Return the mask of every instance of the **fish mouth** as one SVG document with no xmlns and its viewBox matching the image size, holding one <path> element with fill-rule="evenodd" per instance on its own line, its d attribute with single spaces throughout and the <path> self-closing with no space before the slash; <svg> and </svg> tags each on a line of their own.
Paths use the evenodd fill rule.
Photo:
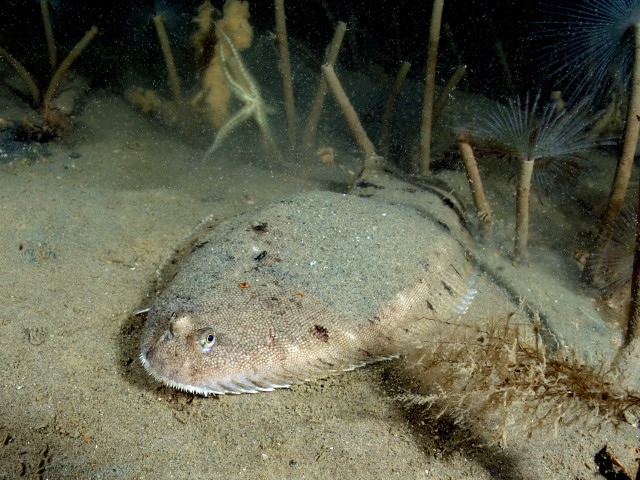
<svg viewBox="0 0 640 480">
<path fill-rule="evenodd" d="M 139 357 L 141 363 L 145 370 L 157 381 L 169 387 L 185 392 L 203 396 L 232 394 L 255 393 L 266 392 L 281 388 L 289 388 L 292 382 L 272 379 L 267 379 L 257 376 L 247 376 L 243 375 L 231 376 L 221 379 L 214 379 L 210 382 L 204 385 L 195 385 L 179 382 L 168 377 L 156 369 L 148 359 L 146 353 L 142 352 Z"/>
</svg>

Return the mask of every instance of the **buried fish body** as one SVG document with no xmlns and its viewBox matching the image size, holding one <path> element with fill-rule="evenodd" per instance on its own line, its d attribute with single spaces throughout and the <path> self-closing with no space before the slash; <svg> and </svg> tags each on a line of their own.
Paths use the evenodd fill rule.
<svg viewBox="0 0 640 480">
<path fill-rule="evenodd" d="M 157 297 L 149 312 L 141 339 L 141 363 L 155 379 L 171 387 L 201 395 L 268 391 L 354 368 L 401 354 L 398 337 L 420 331 L 420 318 L 451 318 L 464 312 L 475 293 L 472 282 L 474 269 L 466 254 L 464 229 L 456 215 L 437 198 L 432 202 L 444 210 L 434 217 L 413 208 L 388 204 L 372 198 L 326 192 L 308 192 L 277 203 L 244 213 L 214 227 L 205 221 L 163 267 Z"/>
</svg>

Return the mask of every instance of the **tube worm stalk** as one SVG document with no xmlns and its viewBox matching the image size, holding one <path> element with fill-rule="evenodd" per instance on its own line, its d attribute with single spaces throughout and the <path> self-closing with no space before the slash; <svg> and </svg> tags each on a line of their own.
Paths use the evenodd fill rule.
<svg viewBox="0 0 640 480">
<path fill-rule="evenodd" d="M 464 76 L 466 72 L 466 65 L 459 65 L 449 80 L 445 85 L 438 98 L 433 110 L 433 123 L 435 124 L 440 116 L 445 107 L 451 93 Z"/>
<path fill-rule="evenodd" d="M 5 59 L 16 72 L 20 78 L 24 81 L 28 88 L 32 99 L 33 106 L 39 105 L 40 99 L 40 91 L 32 76 L 19 61 L 16 60 L 8 51 L 1 47 L 0 48 L 0 57 Z"/>
<path fill-rule="evenodd" d="M 528 240 L 529 218 L 529 196 L 534 165 L 534 161 L 522 159 L 520 177 L 517 190 L 516 205 L 516 231 L 514 260 L 517 265 L 528 260 Z"/>
<path fill-rule="evenodd" d="M 62 78 L 73 62 L 83 51 L 96 35 L 98 30 L 97 27 L 93 26 L 74 47 L 60 64 L 54 73 L 50 81 L 43 98 L 43 105 L 45 109 L 49 104 Z"/>
<path fill-rule="evenodd" d="M 389 152 L 389 131 L 391 120 L 396 102 L 402 87 L 410 69 L 412 63 L 405 61 L 403 61 L 394 81 L 393 85 L 382 116 L 380 139 L 380 146 L 384 156 L 388 156 Z"/>
<path fill-rule="evenodd" d="M 40 5 L 44 26 L 46 40 L 47 44 L 50 63 L 52 70 L 56 68 L 57 62 L 57 50 L 53 34 L 53 30 L 52 28 L 49 7 L 49 0 L 41 0 Z"/>
<path fill-rule="evenodd" d="M 280 55 L 280 70 L 283 80 L 284 98 L 285 106 L 288 122 L 288 129 L 290 145 L 292 148 L 295 146 L 297 133 L 296 130 L 296 115 L 294 101 L 290 60 L 286 27 L 286 21 L 284 7 L 284 0 L 275 0 L 276 31 L 278 40 Z"/>
<path fill-rule="evenodd" d="M 317 127 L 319 123 L 325 97 L 328 90 L 327 82 L 324 76 L 321 76 L 320 80 L 307 122 L 303 139 L 303 146 L 306 151 L 311 151 L 315 142 Z M 327 50 L 325 60 L 325 64 L 333 66 L 337 59 L 347 27 L 346 22 L 338 22 L 333 38 Z"/>
<path fill-rule="evenodd" d="M 161 15 L 154 15 L 153 20 L 158 38 L 163 52 L 167 68 L 170 87 L 176 104 L 180 104 L 182 100 L 180 81 L 176 70 L 174 58 L 164 24 L 163 19 Z"/>
<path fill-rule="evenodd" d="M 470 142 L 470 138 L 468 132 L 462 131 L 455 136 L 464 162 L 466 173 L 480 225 L 480 230 L 484 236 L 490 233 L 493 216 L 485 194 L 477 164 Z"/>
<path fill-rule="evenodd" d="M 619 214 L 623 204 L 632 169 L 640 128 L 640 25 L 634 25 L 634 59 L 632 83 L 627 112 L 622 150 L 617 166 L 607 208 L 601 222 L 594 253 L 600 252 L 611 239 L 614 223 Z M 600 265 L 598 261 L 588 261 L 583 272 L 582 279 L 588 283 L 592 283 L 594 275 L 598 270 Z M 595 260 L 593 253 L 590 260 Z"/>
<path fill-rule="evenodd" d="M 358 147 L 365 157 L 365 166 L 371 158 L 376 157 L 375 149 L 362 125 L 339 80 L 336 75 L 332 65 L 326 64 L 322 66 L 323 74 L 333 95 L 340 106 L 346 119 Z"/>
<path fill-rule="evenodd" d="M 640 339 L 640 228 L 636 225 L 636 238 L 633 265 L 631 287 L 631 299 L 624 338 L 624 346 L 630 345 L 632 341 Z"/>
<path fill-rule="evenodd" d="M 434 0 L 429 33 L 429 37 L 428 54 L 425 77 L 425 84 L 423 102 L 421 139 L 421 163 L 420 170 L 422 174 L 427 175 L 430 173 L 430 156 L 433 119 L 433 109 L 435 90 L 435 77 L 437 61 L 437 56 L 440 34 L 441 22 L 444 0 Z"/>
<path fill-rule="evenodd" d="M 640 126 L 640 25 L 636 24 L 634 28 L 635 42 L 633 80 L 632 90 L 628 108 L 622 154 L 616 173 L 616 179 L 618 174 L 627 176 L 619 182 L 625 184 L 617 214 L 620 211 L 633 164 Z M 638 196 L 638 205 L 636 223 L 635 245 L 631 289 L 631 300 L 624 339 L 624 345 L 629 346 L 634 340 L 638 341 L 640 337 L 640 190 Z M 625 171 L 621 172 L 623 163 L 624 161 Z M 611 224 L 616 219 L 612 217 Z M 612 225 L 609 230 L 614 230 Z"/>
</svg>

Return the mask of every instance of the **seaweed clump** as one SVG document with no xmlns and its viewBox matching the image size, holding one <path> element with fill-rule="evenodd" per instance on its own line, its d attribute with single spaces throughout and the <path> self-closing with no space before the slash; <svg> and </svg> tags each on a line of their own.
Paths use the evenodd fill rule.
<svg viewBox="0 0 640 480">
<path fill-rule="evenodd" d="M 442 321 L 436 321 L 443 332 L 436 337 L 451 339 L 424 346 L 407 357 L 408 368 L 404 374 L 410 382 L 407 391 L 396 398 L 410 405 L 427 406 L 427 415 L 436 419 L 447 418 L 489 442 L 506 446 L 508 435 L 523 432 L 529 435 L 535 429 L 551 425 L 556 433 L 560 426 L 578 422 L 595 426 L 604 421 L 618 422 L 640 407 L 640 392 L 633 390 L 621 383 L 616 368 L 602 363 L 595 369 L 571 351 L 551 351 L 543 344 L 541 324 L 514 324 L 507 319 L 482 326 L 455 325 Z"/>
</svg>

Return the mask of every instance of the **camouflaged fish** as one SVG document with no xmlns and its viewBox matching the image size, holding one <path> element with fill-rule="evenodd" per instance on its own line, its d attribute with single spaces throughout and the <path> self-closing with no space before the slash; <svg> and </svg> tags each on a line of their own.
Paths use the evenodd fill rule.
<svg viewBox="0 0 640 480">
<path fill-rule="evenodd" d="M 159 293 L 149 312 L 141 339 L 141 364 L 155 379 L 171 387 L 202 395 L 269 391 L 303 381 L 319 378 L 399 355 L 396 336 L 405 334 L 426 318 L 450 318 L 463 313 L 473 297 L 473 267 L 466 254 L 464 231 L 458 216 L 435 195 L 425 195 L 422 209 L 386 203 L 377 199 L 327 192 L 307 192 L 268 206 L 252 210 L 212 227 L 205 221 L 186 244 L 164 265 Z"/>
</svg>

